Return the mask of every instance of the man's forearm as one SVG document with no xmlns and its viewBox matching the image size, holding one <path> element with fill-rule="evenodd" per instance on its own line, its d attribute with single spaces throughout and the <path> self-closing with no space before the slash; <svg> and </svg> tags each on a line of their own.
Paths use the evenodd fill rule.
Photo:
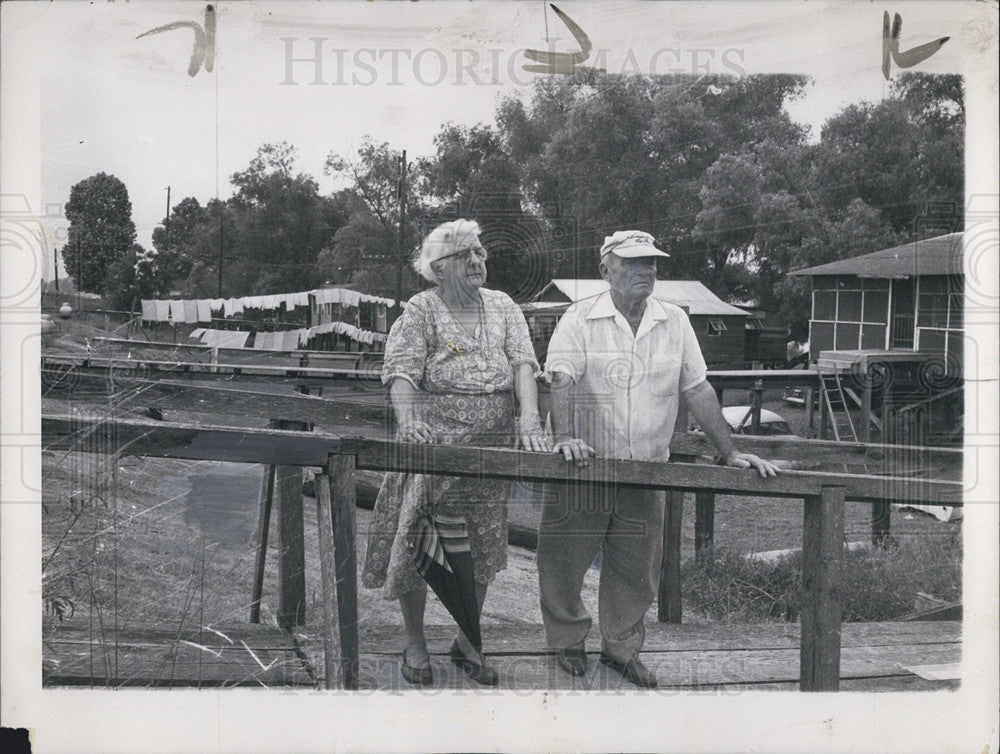
<svg viewBox="0 0 1000 754">
<path fill-rule="evenodd" d="M 550 390 L 550 414 L 554 436 L 558 439 L 573 436 L 572 412 L 573 406 L 573 381 L 567 374 L 560 372 L 553 372 Z"/>
<path fill-rule="evenodd" d="M 717 449 L 724 461 L 735 449 L 731 437 L 730 429 L 723 416 L 714 390 L 709 383 L 705 381 L 683 393 L 683 397 L 687 404 L 689 412 L 709 439 Z"/>
</svg>

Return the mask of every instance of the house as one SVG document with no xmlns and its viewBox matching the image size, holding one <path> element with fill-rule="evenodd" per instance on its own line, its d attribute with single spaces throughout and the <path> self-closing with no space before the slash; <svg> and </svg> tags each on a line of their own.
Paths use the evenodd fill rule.
<svg viewBox="0 0 1000 754">
<path fill-rule="evenodd" d="M 952 233 L 789 273 L 811 278 L 810 359 L 823 371 L 854 377 L 854 390 L 862 392 L 862 406 L 871 405 L 875 389 L 874 424 L 879 425 L 878 416 L 919 414 L 925 418 L 908 428 L 910 444 L 927 444 L 936 433 L 960 437 L 961 395 L 963 348 L 963 233 Z M 869 439 L 873 422 L 863 421 L 861 439 Z M 885 441 L 897 434 L 892 426 L 881 427 Z"/>
<path fill-rule="evenodd" d="M 745 362 L 745 326 L 748 316 L 747 312 L 724 302 L 698 281 L 683 280 L 679 281 L 656 281 L 652 296 L 681 307 L 687 311 L 707 364 L 711 368 L 743 369 Z M 596 296 L 608 289 L 608 283 L 601 279 L 553 279 L 535 297 L 531 303 L 522 306 L 537 349 L 547 341 L 558 319 L 569 305 L 583 299 Z"/>
<path fill-rule="evenodd" d="M 745 326 L 745 358 L 747 362 L 773 368 L 785 368 L 789 360 L 788 347 L 790 336 L 788 327 L 777 313 L 759 308 L 756 302 L 733 303 L 748 314 Z"/>
</svg>

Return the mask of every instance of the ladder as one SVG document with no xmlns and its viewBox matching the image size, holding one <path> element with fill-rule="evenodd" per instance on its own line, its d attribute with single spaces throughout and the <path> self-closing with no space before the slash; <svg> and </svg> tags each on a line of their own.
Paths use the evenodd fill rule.
<svg viewBox="0 0 1000 754">
<path fill-rule="evenodd" d="M 832 428 L 835 442 L 858 442 L 857 435 L 845 398 L 845 391 L 837 371 L 824 371 L 818 369 L 821 394 L 824 408 L 830 418 L 830 424 Z"/>
</svg>

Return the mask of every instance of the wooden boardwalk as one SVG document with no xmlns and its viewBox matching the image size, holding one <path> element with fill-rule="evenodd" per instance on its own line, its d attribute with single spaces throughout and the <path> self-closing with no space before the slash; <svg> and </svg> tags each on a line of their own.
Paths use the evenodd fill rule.
<svg viewBox="0 0 1000 754">
<path fill-rule="evenodd" d="M 71 620 L 54 628 L 45 639 L 45 685 L 216 687 L 220 686 L 323 687 L 323 642 L 317 632 L 297 630 L 293 636 L 274 627 L 240 624 L 182 631 L 140 627 L 128 629 L 102 643 L 86 621 Z M 799 690 L 799 624 L 663 624 L 647 621 L 643 661 L 659 675 L 662 693 L 756 690 Z M 961 622 L 952 621 L 890 623 L 844 623 L 842 633 L 841 690 L 880 691 L 956 689 L 957 681 L 926 681 L 904 669 L 909 666 L 960 662 Z M 636 689 L 597 661 L 596 626 L 592 633 L 590 670 L 584 678 L 572 678 L 561 671 L 547 651 L 540 625 L 484 625 L 484 646 L 501 676 L 500 691 L 556 690 L 602 692 Z M 414 689 L 399 674 L 399 655 L 404 642 L 401 628 L 362 626 L 360 634 L 361 656 L 359 687 L 364 690 L 404 691 Z M 452 626 L 430 625 L 426 630 L 436 681 L 434 687 L 414 691 L 431 694 L 435 689 L 476 689 L 488 694 L 494 690 L 477 687 L 448 661 L 448 649 L 455 634 Z"/>
<path fill-rule="evenodd" d="M 183 629 L 147 626 L 128 627 L 117 632 L 106 628 L 103 635 L 95 622 L 72 618 L 43 633 L 43 686 L 150 687 L 315 686 L 315 681 L 292 636 L 274 627 L 249 624 L 232 624 L 219 627 Z"/>
</svg>

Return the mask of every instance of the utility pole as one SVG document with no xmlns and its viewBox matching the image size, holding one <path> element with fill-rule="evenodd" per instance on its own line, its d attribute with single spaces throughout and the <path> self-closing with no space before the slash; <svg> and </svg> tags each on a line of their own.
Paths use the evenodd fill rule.
<svg viewBox="0 0 1000 754">
<path fill-rule="evenodd" d="M 53 250 L 54 276 L 55 290 L 58 294 L 59 290 L 58 264 L 58 250 L 57 246 L 54 246 Z"/>
<path fill-rule="evenodd" d="M 396 296 L 397 306 L 401 309 L 403 269 L 406 263 L 405 244 L 406 182 L 406 172 L 407 168 L 406 157 L 406 151 L 404 148 L 400 161 L 400 173 L 398 195 L 400 216 L 399 221 L 399 229 L 398 250 L 399 258 L 397 267 Z"/>
<path fill-rule="evenodd" d="M 170 193 L 171 195 L 171 187 L 167 186 L 167 204 L 165 224 L 165 241 L 164 245 L 166 250 L 169 251 L 169 227 L 171 208 Z"/>
<path fill-rule="evenodd" d="M 223 224 L 224 216 L 220 208 L 219 229 L 219 249 L 218 272 L 218 298 L 222 298 L 223 274 L 223 231 L 224 233 Z"/>
</svg>

